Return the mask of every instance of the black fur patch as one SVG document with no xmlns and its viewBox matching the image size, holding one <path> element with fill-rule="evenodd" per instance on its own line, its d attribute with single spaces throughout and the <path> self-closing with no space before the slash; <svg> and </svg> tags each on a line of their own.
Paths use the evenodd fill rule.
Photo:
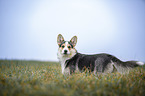
<svg viewBox="0 0 145 96">
<path fill-rule="evenodd" d="M 71 46 L 73 49 L 73 46 L 71 42 L 68 42 Z"/>
<path fill-rule="evenodd" d="M 124 68 L 129 68 L 127 67 L 131 68 L 139 66 L 136 63 L 136 61 L 131 61 L 123 62 L 114 56 L 111 56 L 113 55 L 103 53 L 103 54 L 87 55 L 78 53 L 70 59 L 65 62 L 66 66 L 66 69 L 68 66 L 70 70 L 70 74 L 74 73 L 76 69 L 76 66 L 78 66 L 79 71 L 82 72 L 86 69 L 87 69 L 91 72 L 93 72 L 95 70 L 96 72 L 100 72 L 103 73 L 106 69 L 107 71 L 107 65 L 113 62 L 116 62 L 114 63 L 118 66 L 120 66 Z"/>
<path fill-rule="evenodd" d="M 65 43 L 67 41 L 64 41 L 58 46 L 61 47 L 61 45 Z"/>
<path fill-rule="evenodd" d="M 110 59 L 111 60 L 108 54 L 102 54 L 90 55 L 86 55 L 78 53 L 75 55 L 75 56 L 70 59 L 66 61 L 66 67 L 69 67 L 70 69 L 70 73 L 73 73 L 76 69 L 76 64 L 77 64 L 79 69 L 81 72 L 85 70 L 86 69 L 87 69 L 91 72 L 93 72 L 96 65 L 98 68 L 96 68 L 96 71 L 99 71 L 104 72 L 105 68 L 109 62 L 110 63 L 111 63 Z M 102 69 L 99 69 L 100 68 Z"/>
</svg>

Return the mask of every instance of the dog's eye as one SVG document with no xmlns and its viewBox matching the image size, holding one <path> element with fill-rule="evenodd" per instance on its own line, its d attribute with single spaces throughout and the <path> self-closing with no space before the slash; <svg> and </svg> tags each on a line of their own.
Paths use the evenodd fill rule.
<svg viewBox="0 0 145 96">
<path fill-rule="evenodd" d="M 61 47 L 64 48 L 64 46 Z"/>
<path fill-rule="evenodd" d="M 68 48 L 71 48 L 69 45 Z"/>
</svg>

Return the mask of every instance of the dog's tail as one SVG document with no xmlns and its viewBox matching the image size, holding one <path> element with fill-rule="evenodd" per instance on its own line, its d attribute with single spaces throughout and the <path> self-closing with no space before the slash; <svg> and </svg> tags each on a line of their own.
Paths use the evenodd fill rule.
<svg viewBox="0 0 145 96">
<path fill-rule="evenodd" d="M 113 61 L 111 61 L 114 66 L 117 70 L 118 72 L 122 73 L 129 72 L 130 69 L 140 66 L 144 65 L 145 63 L 138 61 L 128 61 L 124 62 L 113 56 L 111 60 Z"/>
</svg>

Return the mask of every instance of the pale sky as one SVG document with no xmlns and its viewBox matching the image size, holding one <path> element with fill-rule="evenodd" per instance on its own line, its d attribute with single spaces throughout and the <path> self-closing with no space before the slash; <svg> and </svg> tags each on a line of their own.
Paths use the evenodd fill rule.
<svg viewBox="0 0 145 96">
<path fill-rule="evenodd" d="M 93 54 L 104 53 L 108 53 L 113 55 L 124 61 L 131 60 L 145 61 L 145 1 L 143 0 L 0 0 L 0 59 L 11 59 L 34 60 L 57 61 L 57 54 L 58 46 L 56 40 L 58 34 L 62 34 L 66 40 L 70 40 L 75 34 L 78 38 L 76 48 L 80 53 Z"/>
</svg>

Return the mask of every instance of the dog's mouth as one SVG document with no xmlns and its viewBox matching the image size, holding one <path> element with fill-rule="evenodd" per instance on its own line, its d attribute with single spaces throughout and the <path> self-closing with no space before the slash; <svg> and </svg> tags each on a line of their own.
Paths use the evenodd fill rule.
<svg viewBox="0 0 145 96">
<path fill-rule="evenodd" d="M 63 53 L 65 55 L 69 55 L 67 53 Z"/>
<path fill-rule="evenodd" d="M 69 55 L 71 55 L 67 53 L 63 53 L 63 55 L 66 55 L 64 56 Z"/>
<path fill-rule="evenodd" d="M 69 54 L 68 50 L 65 50 L 61 53 L 64 55 L 69 55 Z"/>
</svg>

